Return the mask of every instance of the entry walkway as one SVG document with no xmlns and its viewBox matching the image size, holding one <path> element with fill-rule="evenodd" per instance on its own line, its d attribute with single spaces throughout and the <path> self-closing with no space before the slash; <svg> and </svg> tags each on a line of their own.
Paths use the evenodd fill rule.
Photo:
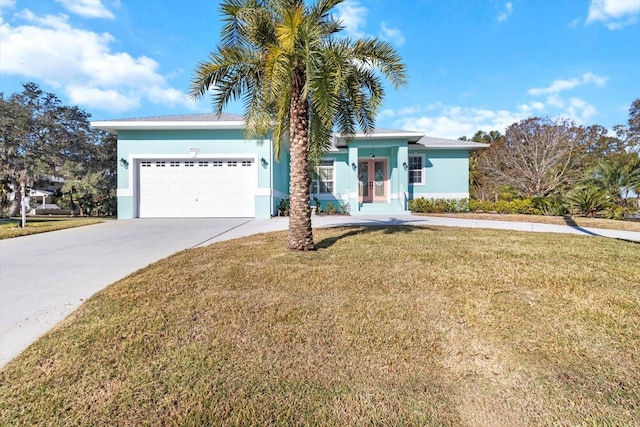
<svg viewBox="0 0 640 427">
<path fill-rule="evenodd" d="M 287 230 L 288 218 L 274 218 L 265 220 L 243 219 L 142 219 L 117 221 L 0 241 L 0 367 L 16 356 L 30 344 L 74 310 L 87 298 L 112 283 L 141 268 L 181 250 L 263 232 Z M 313 216 L 313 227 L 326 227 L 356 225 L 382 225 L 445 226 L 499 229 L 533 232 L 567 233 L 607 237 L 640 242 L 640 233 L 544 224 L 405 215 L 392 216 Z"/>
</svg>

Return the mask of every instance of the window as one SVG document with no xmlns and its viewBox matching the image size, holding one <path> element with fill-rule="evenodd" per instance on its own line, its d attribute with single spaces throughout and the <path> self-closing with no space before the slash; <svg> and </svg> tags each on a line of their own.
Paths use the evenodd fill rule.
<svg viewBox="0 0 640 427">
<path fill-rule="evenodd" d="M 409 184 L 424 184 L 423 175 L 423 155 L 409 155 Z"/>
<path fill-rule="evenodd" d="M 194 163 L 196 162 L 190 161 L 185 161 L 184 166 L 187 167 L 194 167 Z"/>
<path fill-rule="evenodd" d="M 322 160 L 320 163 L 316 173 L 311 182 L 311 194 L 331 194 L 334 190 L 334 160 Z"/>
<path fill-rule="evenodd" d="M 141 163 L 141 167 L 151 167 L 151 162 L 149 161 L 142 161 Z"/>
<path fill-rule="evenodd" d="M 212 161 L 212 166 L 215 167 L 221 167 L 223 166 L 223 162 L 221 161 Z"/>
<path fill-rule="evenodd" d="M 227 164 L 228 167 L 237 167 L 237 161 L 228 161 Z"/>
<path fill-rule="evenodd" d="M 156 163 L 156 167 L 165 167 L 165 162 L 163 161 L 157 161 Z"/>
<path fill-rule="evenodd" d="M 242 161 L 241 165 L 244 167 L 250 167 L 252 163 L 251 161 Z"/>
<path fill-rule="evenodd" d="M 208 167 L 208 162 L 206 161 L 199 161 L 198 164 L 199 167 Z"/>
<path fill-rule="evenodd" d="M 170 163 L 170 167 L 178 167 L 180 166 L 180 162 L 176 161 L 171 161 Z"/>
</svg>

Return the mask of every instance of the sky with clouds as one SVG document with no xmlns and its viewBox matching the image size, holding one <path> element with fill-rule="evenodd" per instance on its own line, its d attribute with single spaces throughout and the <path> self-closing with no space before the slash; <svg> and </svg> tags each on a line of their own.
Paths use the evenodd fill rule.
<svg viewBox="0 0 640 427">
<path fill-rule="evenodd" d="M 510 124 L 531 116 L 569 118 L 583 125 L 599 124 L 608 127 L 626 123 L 631 102 L 640 96 L 640 0 L 561 0 L 553 1 L 509 0 L 347 0 L 334 10 L 345 26 L 344 34 L 353 37 L 377 37 L 392 43 L 408 66 L 409 85 L 396 92 L 390 86 L 376 124 L 380 127 L 422 131 L 433 136 L 455 138 L 472 135 L 478 130 L 503 132 Z M 218 1 L 203 0 L 0 0 L 0 90 L 5 96 L 21 90 L 21 82 L 36 82 L 46 91 L 55 93 L 67 104 L 80 106 L 97 120 L 212 111 L 208 100 L 192 101 L 187 94 L 193 70 L 218 43 L 221 26 Z M 227 112 L 242 113 L 241 105 L 232 104 Z"/>
</svg>

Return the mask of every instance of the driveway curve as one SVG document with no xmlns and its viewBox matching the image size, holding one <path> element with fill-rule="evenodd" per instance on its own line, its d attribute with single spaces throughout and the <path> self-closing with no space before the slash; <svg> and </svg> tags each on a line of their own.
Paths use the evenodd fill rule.
<svg viewBox="0 0 640 427">
<path fill-rule="evenodd" d="M 154 262 L 178 251 L 194 247 L 221 236 L 251 221 L 246 219 L 153 219 L 118 221 L 108 221 L 104 223 L 10 239 L 0 240 L 0 368 L 30 344 L 74 310 L 87 298 L 112 283 Z"/>
</svg>

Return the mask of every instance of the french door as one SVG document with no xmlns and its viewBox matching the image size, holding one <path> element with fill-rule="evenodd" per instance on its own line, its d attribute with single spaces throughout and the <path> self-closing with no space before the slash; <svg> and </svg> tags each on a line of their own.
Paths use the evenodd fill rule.
<svg viewBox="0 0 640 427">
<path fill-rule="evenodd" d="M 387 201 L 387 159 L 360 159 L 358 163 L 359 197 L 359 201 L 364 203 L 379 202 Z"/>
</svg>

